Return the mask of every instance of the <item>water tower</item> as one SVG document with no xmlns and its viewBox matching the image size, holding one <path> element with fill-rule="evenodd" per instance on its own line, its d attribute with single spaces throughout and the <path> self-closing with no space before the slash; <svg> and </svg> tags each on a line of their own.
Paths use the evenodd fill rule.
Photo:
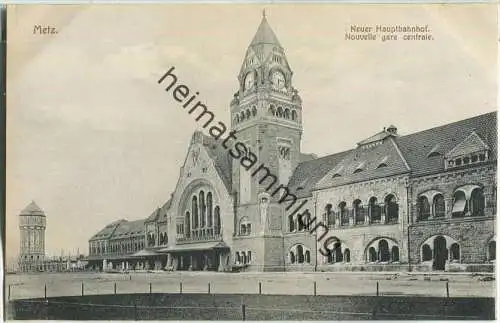
<svg viewBox="0 0 500 323">
<path fill-rule="evenodd" d="M 32 201 L 27 207 L 23 209 L 19 215 L 20 240 L 19 270 L 23 272 L 38 271 L 45 269 L 43 268 L 45 253 L 45 240 L 46 218 L 45 214 L 41 208 L 36 203 Z"/>
</svg>

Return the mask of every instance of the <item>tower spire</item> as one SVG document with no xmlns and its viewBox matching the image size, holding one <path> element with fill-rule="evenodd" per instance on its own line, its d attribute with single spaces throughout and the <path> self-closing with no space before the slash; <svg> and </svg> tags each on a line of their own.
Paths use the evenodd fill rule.
<svg viewBox="0 0 500 323">
<path fill-rule="evenodd" d="M 266 13 L 265 8 L 263 8 L 262 13 L 262 17 L 265 18 L 266 18 Z"/>
</svg>

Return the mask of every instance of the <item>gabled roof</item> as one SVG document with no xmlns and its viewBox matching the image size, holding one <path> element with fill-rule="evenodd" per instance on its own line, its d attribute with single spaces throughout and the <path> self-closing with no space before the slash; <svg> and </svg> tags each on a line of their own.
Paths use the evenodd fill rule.
<svg viewBox="0 0 500 323">
<path fill-rule="evenodd" d="M 489 147 L 480 137 L 475 131 L 472 131 L 469 136 L 465 138 L 462 142 L 457 145 L 450 151 L 445 156 L 448 157 L 460 156 L 476 152 L 482 151 L 486 151 L 490 149 Z"/>
<path fill-rule="evenodd" d="M 420 176 L 444 171 L 444 156 L 465 140 L 474 131 L 491 150 L 490 155 L 490 160 L 496 161 L 497 157 L 497 112 L 489 113 L 433 128 L 416 133 L 399 137 L 395 139 L 401 151 L 411 168 L 412 176 Z M 433 157 L 428 155 L 431 151 L 436 150 L 436 145 L 441 154 L 437 154 Z"/>
<path fill-rule="evenodd" d="M 31 201 L 31 203 L 24 208 L 20 213 L 19 215 L 22 216 L 45 216 L 45 214 L 43 210 L 33 201 Z"/>
</svg>

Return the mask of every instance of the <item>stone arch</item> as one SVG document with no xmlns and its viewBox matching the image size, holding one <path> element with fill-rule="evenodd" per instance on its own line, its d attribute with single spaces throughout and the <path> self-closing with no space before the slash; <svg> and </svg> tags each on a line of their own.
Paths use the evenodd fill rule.
<svg viewBox="0 0 500 323">
<path fill-rule="evenodd" d="M 377 257 L 377 261 L 386 262 L 392 262 L 391 255 L 392 248 L 395 246 L 400 250 L 399 242 L 395 239 L 387 236 L 379 236 L 369 241 L 365 248 L 364 253 L 364 258 L 367 262 L 371 262 L 372 256 L 370 249 L 373 248 L 376 252 Z M 384 248 L 382 258 L 380 252 L 381 246 Z M 383 239 L 387 244 L 385 247 L 385 243 L 383 243 Z M 398 262 L 399 260 L 399 254 L 398 256 Z M 382 245 L 379 244 L 382 242 Z M 389 259 L 386 258 L 389 257 Z"/>
</svg>

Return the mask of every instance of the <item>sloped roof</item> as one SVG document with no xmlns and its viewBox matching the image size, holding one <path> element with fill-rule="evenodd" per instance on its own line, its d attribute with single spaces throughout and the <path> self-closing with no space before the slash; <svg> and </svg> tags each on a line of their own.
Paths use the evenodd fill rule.
<svg viewBox="0 0 500 323">
<path fill-rule="evenodd" d="M 232 161 L 231 157 L 228 153 L 227 149 L 224 148 L 221 143 L 216 142 L 214 138 L 203 134 L 203 145 L 206 149 L 210 157 L 214 162 L 215 167 L 217 171 L 224 183 L 229 193 L 231 191 L 232 175 Z"/>
<path fill-rule="evenodd" d="M 262 20 L 253 39 L 251 43 L 251 46 L 264 44 L 269 44 L 276 45 L 280 47 L 282 47 L 281 46 L 275 34 L 269 24 L 265 16 L 263 16 Z"/>
<path fill-rule="evenodd" d="M 403 136 L 393 136 L 385 130 L 359 143 L 358 148 L 311 160 L 301 162 L 294 171 L 288 185 L 292 193 L 299 197 L 311 196 L 311 190 L 332 186 L 342 185 L 357 181 L 363 181 L 408 172 L 407 164 L 410 169 L 411 176 L 420 176 L 444 171 L 444 156 L 467 138 L 474 131 L 491 150 L 491 158 L 497 160 L 497 112 L 489 113 L 411 134 Z M 382 140 L 382 144 L 364 149 L 360 146 L 373 142 Z M 364 171 L 353 174 L 354 168 L 364 161 Z M 381 163 L 386 163 L 387 167 L 377 168 Z M 341 175 L 333 178 L 334 173 Z M 430 155 L 431 152 L 440 153 Z"/>
<path fill-rule="evenodd" d="M 370 147 L 364 147 L 360 146 L 349 153 L 338 163 L 337 167 L 326 174 L 322 180 L 318 181 L 315 189 L 343 185 L 350 183 L 368 180 L 400 174 L 404 173 L 409 171 L 405 161 L 400 154 L 392 137 L 386 137 L 381 143 Z M 377 168 L 383 163 L 385 167 Z"/>
<path fill-rule="evenodd" d="M 497 112 L 489 113 L 433 128 L 416 133 L 399 137 L 396 140 L 412 171 L 412 176 L 420 176 L 444 171 L 444 156 L 462 142 L 475 131 L 480 137 L 491 149 L 491 160 L 497 160 Z M 439 151 L 444 154 L 433 157 L 428 157 L 429 153 L 439 144 Z"/>
<path fill-rule="evenodd" d="M 19 215 L 22 216 L 45 216 L 45 214 L 43 210 L 33 201 L 31 201 L 31 203 L 24 208 L 20 213 Z"/>
<path fill-rule="evenodd" d="M 90 240 L 95 240 L 106 239 L 110 237 L 120 223 L 126 221 L 125 219 L 122 219 L 115 221 L 107 225 L 101 230 L 91 237 Z"/>
<path fill-rule="evenodd" d="M 144 220 L 144 222 L 153 222 L 157 220 L 160 214 L 160 208 L 158 208 L 154 210 L 151 215 Z"/>
<path fill-rule="evenodd" d="M 339 153 L 323 157 L 302 162 L 298 164 L 293 173 L 289 182 L 288 186 L 292 194 L 294 194 L 299 198 L 310 196 L 313 188 L 321 178 L 341 161 L 350 151 L 345 151 Z"/>
<path fill-rule="evenodd" d="M 130 237 L 135 236 L 142 236 L 144 233 L 144 225 L 145 221 L 146 220 L 142 219 L 141 220 L 129 221 L 124 221 L 120 222 L 116 229 L 111 237 L 111 239 L 117 239 Z"/>
</svg>

